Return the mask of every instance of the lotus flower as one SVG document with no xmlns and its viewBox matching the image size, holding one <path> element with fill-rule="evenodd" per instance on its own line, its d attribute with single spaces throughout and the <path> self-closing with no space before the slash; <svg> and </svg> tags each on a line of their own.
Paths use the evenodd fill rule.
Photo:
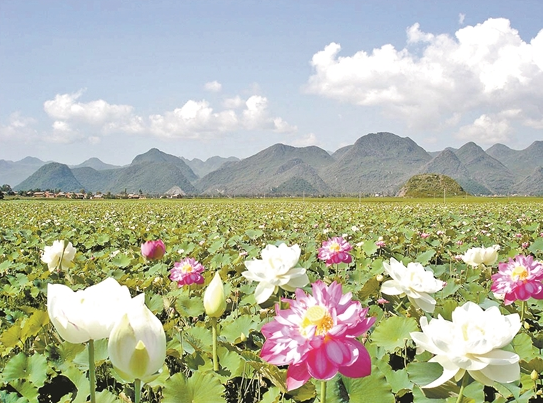
<svg viewBox="0 0 543 403">
<path fill-rule="evenodd" d="M 327 286 L 321 280 L 312 284 L 313 296 L 307 295 L 300 289 L 295 290 L 296 300 L 282 299 L 289 304 L 289 309 L 281 310 L 276 306 L 276 318 L 262 327 L 262 333 L 266 338 L 260 356 L 268 362 L 275 365 L 289 365 L 287 372 L 287 390 L 299 388 L 312 377 L 321 380 L 329 380 L 339 372 L 347 377 L 358 378 L 371 374 L 371 359 L 365 347 L 356 339 L 368 330 L 375 323 L 375 318 L 366 318 L 368 308 L 362 309 L 359 301 L 352 301 L 351 293 L 342 294 L 342 285 L 335 282 Z"/>
<path fill-rule="evenodd" d="M 398 295 L 405 294 L 414 306 L 421 309 L 426 312 L 432 313 L 434 311 L 436 302 L 434 298 L 429 295 L 429 293 L 435 293 L 443 288 L 443 282 L 434 278 L 432 271 L 426 271 L 420 263 L 408 263 L 407 267 L 393 258 L 390 258 L 390 265 L 384 261 L 383 266 L 388 275 L 392 276 L 392 280 L 385 281 L 382 285 L 381 292 L 388 295 Z"/>
<path fill-rule="evenodd" d="M 206 314 L 210 317 L 216 318 L 221 316 L 224 312 L 226 308 L 226 301 L 223 282 L 222 281 L 219 272 L 216 272 L 214 278 L 206 289 L 203 301 Z"/>
<path fill-rule="evenodd" d="M 126 380 L 131 381 L 139 379 L 145 382 L 153 380 L 163 365 L 166 357 L 166 337 L 161 321 L 144 305 L 144 294 L 140 294 L 130 303 L 127 310 L 117 322 L 111 332 L 108 343 L 108 351 L 111 362 L 118 373 Z"/>
<path fill-rule="evenodd" d="M 342 237 L 334 237 L 323 242 L 321 247 L 318 251 L 318 259 L 325 260 L 327 267 L 333 264 L 344 263 L 352 263 L 352 256 L 348 253 L 353 247 Z"/>
<path fill-rule="evenodd" d="M 62 338 L 71 343 L 82 343 L 91 340 L 96 340 L 108 337 L 115 323 L 124 313 L 132 298 L 127 287 L 120 285 L 114 278 L 108 278 L 100 283 L 75 292 L 67 286 L 59 284 L 48 284 L 47 293 L 47 308 L 50 320 Z"/>
<path fill-rule="evenodd" d="M 64 241 L 60 240 L 55 240 L 51 246 L 45 246 L 44 250 L 41 256 L 41 260 L 48 265 L 49 272 L 51 272 L 58 268 L 59 270 L 63 269 L 67 269 L 71 264 L 75 256 L 76 250 L 73 246 L 71 242 Z"/>
<path fill-rule="evenodd" d="M 152 241 L 147 241 L 141 245 L 141 252 L 143 256 L 147 259 L 152 260 L 159 260 L 164 256 L 165 252 L 165 246 L 162 240 L 156 240 Z"/>
<path fill-rule="evenodd" d="M 268 245 L 261 251 L 262 260 L 253 260 L 245 261 L 246 271 L 241 274 L 249 280 L 259 282 L 255 292 L 255 298 L 257 303 L 263 303 L 280 287 L 288 291 L 293 291 L 298 287 L 304 287 L 309 281 L 305 268 L 298 267 L 294 267 L 297 263 L 301 252 L 298 245 L 294 245 L 290 247 L 283 243 L 278 246 Z"/>
<path fill-rule="evenodd" d="M 440 316 L 436 319 L 432 319 L 429 323 L 426 317 L 421 317 L 420 322 L 422 332 L 412 332 L 411 336 L 416 344 L 418 354 L 427 351 L 435 355 L 429 362 L 436 362 L 443 366 L 443 373 L 438 379 L 422 387 L 429 388 L 434 388 L 454 377 L 457 381 L 461 379 L 467 371 L 472 378 L 486 385 L 490 385 L 494 382 L 509 383 L 519 379 L 520 375 L 519 358 L 517 354 L 501 349 L 510 343 L 522 325 L 518 314 L 502 315 L 498 307 L 491 307 L 486 310 L 471 302 L 467 302 L 462 306 L 455 309 L 452 314 L 452 321 L 447 321 Z"/>
<path fill-rule="evenodd" d="M 170 278 L 172 281 L 176 281 L 178 284 L 178 288 L 184 285 L 199 284 L 204 284 L 204 277 L 200 274 L 205 270 L 204 266 L 193 258 L 186 258 L 181 261 L 174 264 L 174 268 L 171 269 Z"/>
<path fill-rule="evenodd" d="M 543 263 L 533 260 L 532 256 L 517 255 L 514 259 L 510 258 L 508 262 L 504 263 L 499 263 L 499 272 L 491 276 L 493 283 L 491 289 L 494 293 L 504 297 L 504 304 L 508 305 L 517 300 L 526 301 L 531 297 L 537 299 L 543 299 Z"/>
<path fill-rule="evenodd" d="M 462 256 L 462 260 L 467 264 L 474 266 L 478 266 L 482 264 L 487 266 L 492 265 L 497 261 L 498 255 L 499 245 L 494 245 L 491 247 L 486 248 L 484 247 L 476 248 L 472 248 L 466 251 L 466 253 Z"/>
</svg>

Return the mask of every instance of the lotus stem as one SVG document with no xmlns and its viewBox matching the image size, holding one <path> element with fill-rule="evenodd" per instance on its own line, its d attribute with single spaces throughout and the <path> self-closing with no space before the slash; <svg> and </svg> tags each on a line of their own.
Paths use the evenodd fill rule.
<svg viewBox="0 0 543 403">
<path fill-rule="evenodd" d="M 219 372 L 219 365 L 217 355 L 217 338 L 218 334 L 217 329 L 217 318 L 211 318 L 212 332 L 212 351 L 213 367 L 215 372 Z"/>
<path fill-rule="evenodd" d="M 96 403 L 95 389 L 96 383 L 95 369 L 94 352 L 94 340 L 90 339 L 88 343 L 89 370 L 90 395 L 90 403 Z"/>
<path fill-rule="evenodd" d="M 135 379 L 134 383 L 135 395 L 135 402 L 133 403 L 140 403 L 141 399 L 141 379 Z"/>
<path fill-rule="evenodd" d="M 462 382 L 456 403 L 461 403 L 462 400 L 465 387 L 467 384 L 469 379 L 469 375 L 467 371 L 466 371 L 463 377 Z"/>
<path fill-rule="evenodd" d="M 526 308 L 526 302 L 524 299 L 521 303 L 521 312 L 520 319 L 521 323 L 523 322 Z"/>
<path fill-rule="evenodd" d="M 321 383 L 321 392 L 320 401 L 321 403 L 325 403 L 326 401 L 326 389 L 327 381 L 322 380 Z"/>
</svg>

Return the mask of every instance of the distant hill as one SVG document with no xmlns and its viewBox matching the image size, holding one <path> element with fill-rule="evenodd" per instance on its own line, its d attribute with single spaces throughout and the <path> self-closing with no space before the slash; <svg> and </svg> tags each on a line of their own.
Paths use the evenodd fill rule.
<svg viewBox="0 0 543 403">
<path fill-rule="evenodd" d="M 165 153 L 155 148 L 136 156 L 130 165 L 112 168 L 94 157 L 69 170 L 66 166 L 59 168 L 60 163 L 39 171 L 50 164 L 30 157 L 17 162 L 0 160 L 0 178 L 13 178 L 12 173 L 28 169 L 32 173 L 12 188 L 23 190 L 34 188 L 46 189 L 81 190 L 119 193 L 123 191 L 161 194 L 178 186 L 184 194 L 229 195 L 339 195 L 374 194 L 395 195 L 411 176 L 419 174 L 439 174 L 451 177 L 471 195 L 503 195 L 516 193 L 530 195 L 542 194 L 543 141 L 536 141 L 524 150 L 513 150 L 503 144 L 496 144 L 485 151 L 473 142 L 467 143 L 458 149 L 448 148 L 440 152 L 428 153 L 409 138 L 385 132 L 368 134 L 359 138 L 353 145 L 343 147 L 332 154 L 318 147 L 294 147 L 282 144 L 275 144 L 245 159 L 213 157 L 204 162 L 197 159 L 189 160 Z M 11 185 L 13 180 L 0 181 Z"/>
<path fill-rule="evenodd" d="M 197 176 L 193 171 L 181 158 L 163 152 L 155 148 L 152 148 L 147 152 L 143 154 L 137 155 L 133 160 L 131 164 L 133 166 L 138 164 L 147 163 L 168 163 L 176 166 L 189 181 L 192 182 L 199 178 Z"/>
<path fill-rule="evenodd" d="M 470 176 L 473 180 L 487 189 L 493 194 L 506 194 L 510 193 L 515 182 L 515 175 L 504 165 L 496 159 L 484 152 L 484 150 L 473 142 L 468 142 L 454 153 L 466 168 Z"/>
<path fill-rule="evenodd" d="M 0 186 L 4 184 L 9 184 L 12 188 L 27 178 L 35 172 L 41 167 L 47 163 L 34 157 L 27 157 L 23 159 L 15 162 L 14 161 L 0 160 Z"/>
<path fill-rule="evenodd" d="M 515 185 L 514 192 L 515 193 L 523 195 L 534 195 L 543 196 L 543 167 L 539 166 L 528 176 Z"/>
<path fill-rule="evenodd" d="M 463 188 L 453 179 L 448 176 L 440 174 L 419 174 L 411 177 L 399 191 L 398 196 L 403 197 L 412 197 L 416 198 L 433 197 L 442 197 L 444 193 L 447 196 L 461 196 L 466 194 Z"/>
<path fill-rule="evenodd" d="M 242 194 L 251 195 L 269 193 L 277 186 L 294 176 L 302 175 L 316 189 L 323 187 L 317 183 L 324 183 L 317 173 L 320 168 L 330 165 L 334 160 L 326 151 L 315 146 L 304 147 L 298 148 L 282 144 L 276 144 L 252 156 L 237 162 L 228 162 L 217 170 L 203 177 L 194 184 L 203 193 L 214 194 L 218 191 L 228 194 Z M 294 170 L 298 164 L 306 164 L 302 171 L 298 168 Z M 282 183 L 277 183 L 280 176 Z"/>
<path fill-rule="evenodd" d="M 523 150 L 514 150 L 502 144 L 497 144 L 486 150 L 486 153 L 502 163 L 505 166 L 515 175 L 517 179 L 524 178 L 532 173 L 535 167 L 543 166 L 543 141 L 535 141 L 527 148 Z"/>
<path fill-rule="evenodd" d="M 416 173 L 422 165 L 431 160 L 431 156 L 410 138 L 403 138 L 391 133 L 371 133 L 358 139 L 349 149 L 342 153 L 336 161 L 324 170 L 320 171 L 321 177 L 337 192 L 345 194 L 353 194 L 361 192 L 365 194 L 379 193 L 390 194 L 395 194 L 406 180 Z"/>
<path fill-rule="evenodd" d="M 69 168 L 80 168 L 89 167 L 98 170 L 115 169 L 121 167 L 115 165 L 107 164 L 101 161 L 100 159 L 96 158 L 91 158 L 78 165 L 72 166 Z"/>
<path fill-rule="evenodd" d="M 200 179 L 209 173 L 210 173 L 220 168 L 226 163 L 231 162 L 236 162 L 240 159 L 236 157 L 231 157 L 225 158 L 217 156 L 213 157 L 209 158 L 205 161 L 195 158 L 191 160 L 181 157 L 181 158 L 193 171 Z"/>
<path fill-rule="evenodd" d="M 487 195 L 493 193 L 488 189 L 472 178 L 470 172 L 451 149 L 445 149 L 437 155 L 430 161 L 421 168 L 420 173 L 430 173 L 447 175 L 457 181 L 465 190 L 471 194 L 482 194 Z"/>
<path fill-rule="evenodd" d="M 49 189 L 53 190 L 58 189 L 64 191 L 79 191 L 85 187 L 76 179 L 68 166 L 64 164 L 56 163 L 48 163 L 40 168 L 33 174 L 18 185 L 13 188 L 15 191 L 22 190 L 39 189 L 44 190 Z"/>
</svg>

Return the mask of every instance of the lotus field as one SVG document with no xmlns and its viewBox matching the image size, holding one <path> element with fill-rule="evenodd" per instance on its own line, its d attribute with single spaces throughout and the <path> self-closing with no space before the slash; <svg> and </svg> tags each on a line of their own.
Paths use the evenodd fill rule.
<svg viewBox="0 0 543 403">
<path fill-rule="evenodd" d="M 12 200 L 0 202 L 0 402 L 196 402 L 266 402 L 538 402 L 542 401 L 543 349 L 543 206 L 538 199 L 429 201 L 291 200 L 55 201 Z"/>
</svg>

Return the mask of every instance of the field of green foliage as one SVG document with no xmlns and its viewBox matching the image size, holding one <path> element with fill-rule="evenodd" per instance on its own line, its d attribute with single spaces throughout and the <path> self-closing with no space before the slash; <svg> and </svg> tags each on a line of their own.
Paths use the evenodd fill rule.
<svg viewBox="0 0 543 403">
<path fill-rule="evenodd" d="M 64 284 L 74 290 L 83 289 L 110 277 L 127 286 L 133 296 L 144 292 L 146 305 L 162 324 L 166 335 L 166 357 L 160 376 L 142 386 L 141 402 L 265 402 L 400 402 L 541 402 L 543 367 L 543 300 L 531 298 L 507 305 L 490 290 L 499 263 L 519 255 L 531 255 L 536 260 L 543 261 L 543 205 L 541 199 L 463 200 L 398 201 L 320 200 L 296 200 L 48 201 L 0 200 L 0 402 L 87 402 L 90 396 L 88 344 L 73 344 L 63 340 L 50 321 L 47 309 L 47 284 Z M 372 366 L 371 376 L 352 378 L 337 374 L 321 393 L 322 381 L 312 379 L 296 390 L 286 390 L 286 366 L 274 366 L 259 357 L 265 340 L 260 328 L 274 319 L 278 293 L 260 305 L 255 300 L 256 283 L 244 278 L 245 261 L 260 258 L 265 245 L 282 243 L 301 247 L 298 266 L 305 268 L 310 282 L 303 288 L 307 294 L 318 279 L 329 285 L 335 280 L 376 319 L 371 329 L 358 339 L 368 350 Z M 453 310 L 470 301 L 486 309 L 495 305 L 503 315 L 520 313 L 523 325 L 504 350 L 519 354 L 520 378 L 513 382 L 484 385 L 468 376 L 463 380 L 453 378 L 435 388 L 420 388 L 438 378 L 443 370 L 428 351 L 418 354 L 411 333 L 421 331 L 420 317 L 451 319 Z M 434 313 L 423 312 L 402 295 L 384 295 L 380 288 L 389 279 L 382 266 L 393 258 L 402 263 L 419 262 L 445 285 L 432 296 L 437 300 Z M 108 339 L 95 341 L 96 402 L 134 402 L 134 384 L 126 381 L 114 370 L 108 356 Z M 218 320 L 218 372 L 212 366 L 212 330 L 203 305 L 203 293 L 217 271 L 225 286 L 226 310 Z M 168 277 L 174 264 L 189 256 L 204 265 L 205 284 L 180 287 Z M 57 240 L 69 241 L 77 251 L 70 268 L 50 271 L 41 258 L 44 248 Z M 330 237 L 342 237 L 352 245 L 352 262 L 328 266 L 318 258 L 318 250 Z M 470 248 L 499 245 L 498 262 L 489 266 L 469 266 L 461 258 Z M 167 249 L 162 260 L 145 260 L 139 248 L 144 241 L 162 239 Z M 294 293 L 280 289 L 284 298 L 294 299 Z"/>
</svg>

